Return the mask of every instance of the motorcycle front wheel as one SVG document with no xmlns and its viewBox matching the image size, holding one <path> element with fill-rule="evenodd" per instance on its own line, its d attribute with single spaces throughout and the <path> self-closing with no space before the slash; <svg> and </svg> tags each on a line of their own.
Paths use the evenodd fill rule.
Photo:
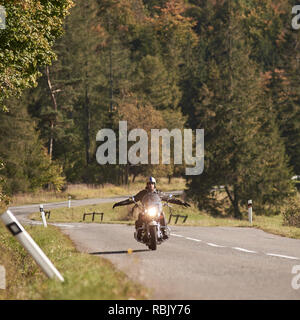
<svg viewBox="0 0 300 320">
<path fill-rule="evenodd" d="M 157 248 L 157 231 L 155 226 L 150 228 L 150 244 L 148 246 L 150 250 L 156 250 Z"/>
</svg>

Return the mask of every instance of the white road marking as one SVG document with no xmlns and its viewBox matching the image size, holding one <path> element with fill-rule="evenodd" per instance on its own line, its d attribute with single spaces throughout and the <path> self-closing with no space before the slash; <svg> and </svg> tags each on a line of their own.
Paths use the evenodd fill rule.
<svg viewBox="0 0 300 320">
<path fill-rule="evenodd" d="M 220 245 L 212 243 L 205 243 L 208 245 L 214 247 L 220 247 L 225 248 L 225 246 Z"/>
<path fill-rule="evenodd" d="M 74 228 L 74 226 L 72 225 L 57 223 L 50 223 L 53 225 L 60 227 Z"/>
<path fill-rule="evenodd" d="M 266 253 L 266 255 L 271 256 L 284 258 L 296 260 L 300 260 L 300 258 L 296 257 L 283 255 L 270 253 Z"/>
<path fill-rule="evenodd" d="M 258 253 L 256 251 L 248 250 L 243 248 L 237 247 L 232 247 L 233 249 L 244 252 L 251 253 Z"/>
<path fill-rule="evenodd" d="M 185 238 L 185 239 L 194 241 L 199 242 L 203 241 L 202 240 L 188 237 Z"/>
<path fill-rule="evenodd" d="M 277 257 L 283 258 L 296 260 L 300 260 L 300 258 L 296 257 L 289 256 L 277 254 L 269 253 L 265 253 L 265 255 Z M 186 238 L 184 239 L 200 242 L 202 242 L 202 240 L 189 237 L 185 237 L 181 235 L 171 233 L 172 236 L 180 237 L 181 238 Z M 242 252 L 251 253 L 258 253 L 258 252 L 250 250 L 243 248 L 237 247 L 233 247 L 231 248 Z M 226 246 L 224 246 L 213 243 L 208 242 L 207 245 L 214 247 L 226 248 Z"/>
<path fill-rule="evenodd" d="M 173 236 L 182 237 L 183 238 L 185 236 L 174 234 L 170 234 Z"/>
<path fill-rule="evenodd" d="M 71 225 L 59 223 L 50 223 L 48 224 L 60 227 L 73 228 L 74 228 L 74 225 Z M 43 223 L 38 221 L 32 221 L 30 222 L 29 223 L 29 224 L 34 225 L 43 225 Z"/>
<path fill-rule="evenodd" d="M 265 253 L 266 255 L 271 256 L 289 259 L 296 260 L 300 260 L 300 258 L 291 256 L 277 254 L 269 253 Z M 198 242 L 202 242 L 202 240 L 189 237 L 184 237 L 184 236 L 172 233 L 171 234 L 171 235 L 176 237 L 183 238 L 194 241 Z M 232 249 L 233 249 L 244 252 L 251 253 L 256 253 L 258 252 L 254 251 L 238 247 L 232 247 Z M 56 226 L 70 228 L 74 228 L 75 226 L 73 225 L 57 223 L 49 223 Z M 224 246 L 213 243 L 208 242 L 207 245 L 214 247 L 226 248 L 226 246 Z M 31 225 L 32 224 L 42 225 L 42 222 L 36 221 L 31 221 Z"/>
</svg>

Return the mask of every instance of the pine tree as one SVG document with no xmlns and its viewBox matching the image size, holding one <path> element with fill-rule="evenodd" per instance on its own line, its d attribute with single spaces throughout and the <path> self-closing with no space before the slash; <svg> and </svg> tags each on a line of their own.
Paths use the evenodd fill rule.
<svg viewBox="0 0 300 320">
<path fill-rule="evenodd" d="M 289 162 L 293 169 L 294 173 L 300 172 L 300 150 L 299 146 L 300 140 L 300 119 L 299 78 L 298 70 L 299 62 L 299 33 L 292 29 L 291 24 L 291 8 L 295 5 L 295 1 L 276 1 L 266 0 L 255 4 L 244 2 L 241 8 L 243 19 L 243 27 L 249 43 L 251 47 L 251 57 L 259 64 L 264 76 L 265 84 L 265 90 L 272 102 L 276 116 L 276 123 L 279 127 L 280 133 L 284 140 L 286 151 L 289 157 Z"/>
<path fill-rule="evenodd" d="M 205 166 L 203 175 L 189 178 L 189 194 L 198 201 L 199 205 L 212 212 L 217 212 L 225 204 L 212 197 L 211 190 L 213 186 L 223 185 L 231 206 L 230 210 L 236 218 L 241 218 L 241 205 L 245 205 L 246 201 L 251 198 L 255 201 L 261 210 L 265 204 L 276 203 L 291 193 L 290 174 L 288 169 L 283 146 L 269 105 L 265 97 L 255 63 L 252 62 L 249 56 L 249 48 L 245 42 L 238 15 L 239 7 L 237 2 L 229 1 L 215 8 L 215 23 L 208 39 L 207 70 L 207 79 L 199 90 L 199 103 L 195 106 L 199 125 L 205 130 Z"/>
<path fill-rule="evenodd" d="M 49 186 L 56 190 L 60 190 L 65 182 L 61 168 L 56 162 L 52 162 L 45 149 L 35 129 L 35 122 L 29 116 L 21 100 L 13 99 L 8 102 L 10 112 L 4 113 L 0 113 L 0 134 L 2 138 L 0 146 L 0 154 L 5 166 L 1 173 L 5 180 L 4 189 L 8 194 L 13 194 L 19 192 L 34 191 L 43 187 Z"/>
</svg>

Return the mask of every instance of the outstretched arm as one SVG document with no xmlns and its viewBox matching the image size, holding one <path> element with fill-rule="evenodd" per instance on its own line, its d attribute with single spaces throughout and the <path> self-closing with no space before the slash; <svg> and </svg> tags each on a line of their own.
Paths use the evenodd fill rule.
<svg viewBox="0 0 300 320">
<path fill-rule="evenodd" d="M 143 190 L 141 191 L 137 194 L 134 196 L 135 201 L 131 199 L 127 199 L 116 203 L 113 205 L 113 209 L 114 208 L 118 206 L 122 206 L 132 204 L 136 202 L 141 201 L 142 198 L 146 192 L 144 191 L 146 190 Z"/>
<path fill-rule="evenodd" d="M 186 202 L 184 202 L 179 199 L 172 198 L 168 195 L 164 194 L 161 192 L 160 191 L 160 196 L 162 200 L 167 202 L 179 205 L 182 205 L 186 207 L 191 207 L 189 206 L 191 205 Z"/>
<path fill-rule="evenodd" d="M 190 204 L 186 202 L 184 202 L 179 199 L 172 199 L 172 198 L 167 201 L 170 203 L 176 204 L 178 205 L 182 205 L 186 207 L 190 207 Z"/>
<path fill-rule="evenodd" d="M 113 205 L 113 209 L 118 206 L 122 206 L 132 204 L 134 203 L 134 201 L 130 199 L 127 199 L 116 203 Z"/>
</svg>

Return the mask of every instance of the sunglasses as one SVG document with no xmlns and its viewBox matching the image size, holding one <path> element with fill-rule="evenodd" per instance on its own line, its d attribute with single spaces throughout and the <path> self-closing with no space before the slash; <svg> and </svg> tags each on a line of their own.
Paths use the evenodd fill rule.
<svg viewBox="0 0 300 320">
<path fill-rule="evenodd" d="M 148 182 L 147 184 L 149 185 L 153 184 L 154 185 L 156 183 L 152 182 Z"/>
</svg>

